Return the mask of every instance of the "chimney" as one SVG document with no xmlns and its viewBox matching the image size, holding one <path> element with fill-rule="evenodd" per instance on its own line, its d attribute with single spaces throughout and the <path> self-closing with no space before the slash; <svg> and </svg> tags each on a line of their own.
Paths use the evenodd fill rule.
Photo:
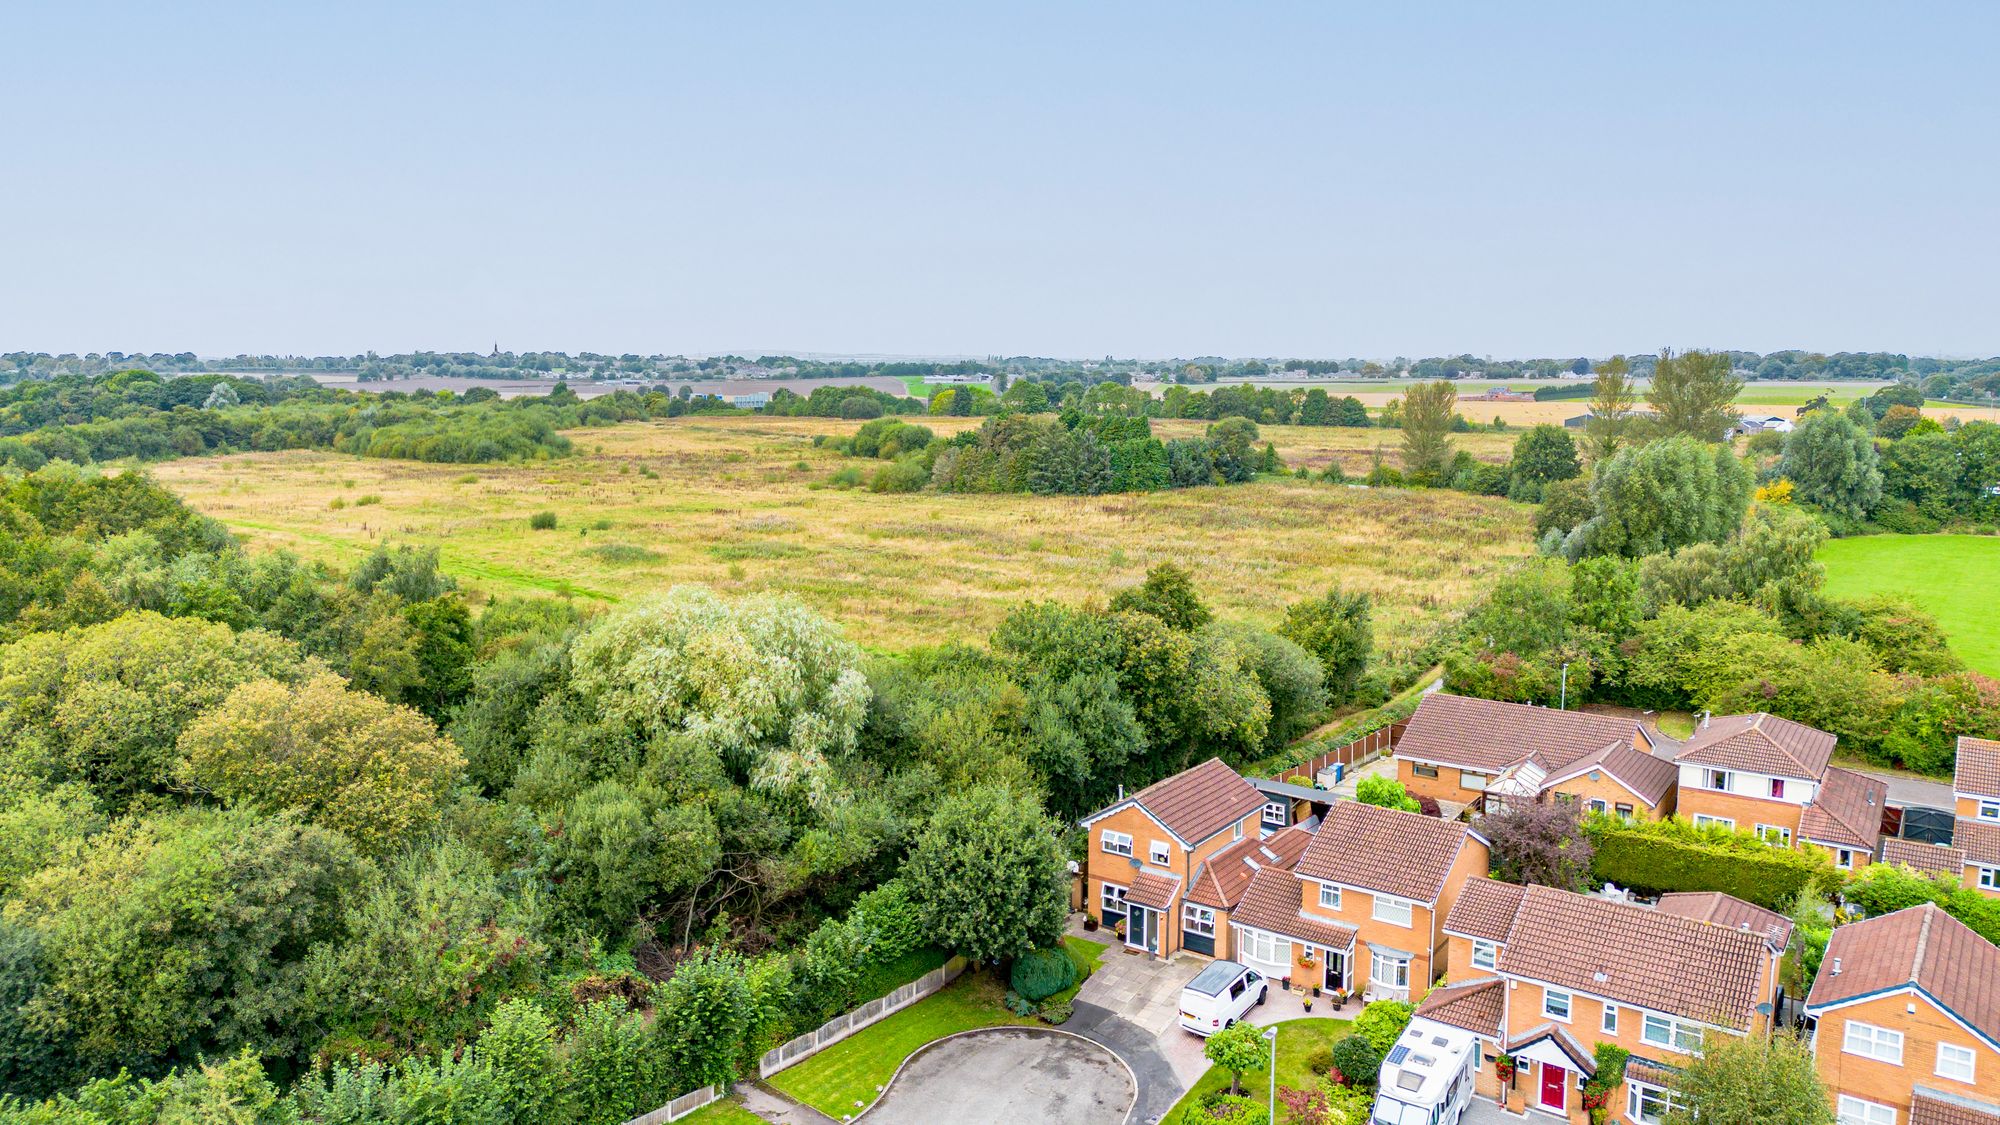
<svg viewBox="0 0 2000 1125">
<path fill-rule="evenodd" d="M 1117 790 L 1117 800 L 1122 801 L 1125 797 L 1125 789 L 1124 784 L 1120 783 Z"/>
</svg>

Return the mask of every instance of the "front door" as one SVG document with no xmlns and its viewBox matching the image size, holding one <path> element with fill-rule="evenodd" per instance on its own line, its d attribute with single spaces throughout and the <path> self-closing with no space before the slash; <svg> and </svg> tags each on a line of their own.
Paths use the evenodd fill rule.
<svg viewBox="0 0 2000 1125">
<path fill-rule="evenodd" d="M 1151 936 L 1153 912 L 1146 908 L 1137 906 L 1129 906 L 1126 943 L 1130 947 L 1152 951 L 1154 947 Z"/>
<path fill-rule="evenodd" d="M 1345 987 L 1345 954 L 1333 951 L 1327 951 L 1325 959 L 1323 988 L 1327 990 L 1333 990 Z"/>
<path fill-rule="evenodd" d="M 1539 1089 L 1539 1099 L 1542 1107 L 1553 1111 L 1566 1112 L 1567 1070 L 1544 1062 L 1541 1066 L 1541 1079 Z"/>
</svg>

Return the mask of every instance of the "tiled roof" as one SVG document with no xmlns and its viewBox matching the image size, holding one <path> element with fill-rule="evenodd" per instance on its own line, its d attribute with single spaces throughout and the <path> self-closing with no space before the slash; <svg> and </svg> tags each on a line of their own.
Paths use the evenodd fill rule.
<svg viewBox="0 0 2000 1125">
<path fill-rule="evenodd" d="M 1253 877 L 1231 917 L 1231 922 L 1341 951 L 1351 950 L 1358 931 L 1356 927 L 1305 915 L 1303 908 L 1304 887 L 1292 873 L 1267 867 Z"/>
<path fill-rule="evenodd" d="M 1814 800 L 1803 810 L 1798 834 L 1806 840 L 1872 850 L 1880 835 L 1883 810 L 1887 795 L 1887 784 L 1880 779 L 1840 768 L 1828 767 Z"/>
<path fill-rule="evenodd" d="M 1437 987 L 1425 996 L 1414 1011 L 1415 1015 L 1473 1032 L 1494 1040 L 1499 1039 L 1502 1028 L 1505 983 L 1495 977 Z"/>
<path fill-rule="evenodd" d="M 1478 876 L 1467 879 L 1442 928 L 1449 932 L 1488 941 L 1504 942 L 1510 930 L 1525 888 L 1519 885 Z"/>
<path fill-rule="evenodd" d="M 1676 760 L 1794 778 L 1819 779 L 1826 769 L 1837 739 L 1833 734 L 1762 712 L 1752 714 L 1712 717 L 1696 730 L 1682 746 Z"/>
<path fill-rule="evenodd" d="M 1170 909 L 1182 881 L 1178 876 L 1160 874 L 1142 870 L 1135 873 L 1129 886 L 1126 901 L 1131 904 L 1162 911 Z"/>
<path fill-rule="evenodd" d="M 1314 835 L 1309 827 L 1294 825 L 1263 839 L 1247 838 L 1212 856 L 1197 869 L 1187 893 L 1189 901 L 1221 909 L 1232 909 L 1258 870 L 1267 867 L 1290 871 Z"/>
<path fill-rule="evenodd" d="M 2000 1125 L 2000 1105 L 1918 1086 L 1913 1091 L 1910 1108 L 1909 1125 Z"/>
<path fill-rule="evenodd" d="M 1678 769 L 1674 763 L 1634 747 L 1628 738 L 1610 744 L 1578 759 L 1560 771 L 1553 771 L 1542 784 L 1544 789 L 1600 769 L 1614 777 L 1650 806 L 1656 806 L 1677 785 Z"/>
<path fill-rule="evenodd" d="M 1962 736 L 1957 739 L 1954 792 L 1987 797 L 2000 798 L 2000 741 Z"/>
<path fill-rule="evenodd" d="M 1594 1076 L 1596 1069 L 1594 1054 L 1566 1030 L 1551 1021 L 1534 1026 L 1515 1036 L 1506 1043 L 1505 1049 L 1510 1052 L 1518 1051 L 1541 1039 L 1548 1039 L 1553 1042 L 1588 1076 Z"/>
<path fill-rule="evenodd" d="M 1760 993 L 1759 977 L 1770 955 L 1765 937 L 1654 910 L 1540 886 L 1528 886 L 1498 962 L 1502 972 L 1704 1022 L 1740 1028 L 1748 1025 L 1753 1008 L 1769 999 Z"/>
<path fill-rule="evenodd" d="M 1966 858 L 1963 850 L 1954 846 L 1934 844 L 1898 837 L 1884 838 L 1881 862 L 1907 866 L 1921 872 L 1934 873 L 1948 873 L 1956 877 L 1962 873 Z"/>
<path fill-rule="evenodd" d="M 1932 903 L 1924 904 L 1835 928 L 1807 1001 L 1810 1014 L 1827 1005 L 1915 983 L 1959 1018 L 1992 1039 L 2000 1040 L 2000 949 Z"/>
<path fill-rule="evenodd" d="M 1991 866 L 2000 866 L 2000 823 L 1963 818 L 1954 821 L 1954 846 L 1961 850 L 1968 861 Z"/>
<path fill-rule="evenodd" d="M 1425 696 L 1394 748 L 1394 755 L 1493 773 L 1532 754 L 1549 770 L 1558 770 L 1614 741 L 1631 742 L 1641 727 L 1635 719 L 1462 697 L 1440 692 Z"/>
<path fill-rule="evenodd" d="M 1213 758 L 1151 785 L 1130 796 L 1129 801 L 1141 807 L 1182 840 L 1192 845 L 1206 839 L 1242 818 L 1263 808 L 1263 795 L 1218 758 Z"/>
<path fill-rule="evenodd" d="M 1315 879 L 1365 889 L 1429 904 L 1435 902 L 1469 832 L 1466 824 L 1352 801 L 1340 801 L 1333 806 L 1297 864 L 1296 871 Z"/>
<path fill-rule="evenodd" d="M 1660 911 L 1716 925 L 1763 934 L 1775 948 L 1783 949 L 1788 943 L 1795 924 L 1785 916 L 1723 893 L 1712 892 L 1676 892 L 1662 895 L 1655 909 Z"/>
</svg>

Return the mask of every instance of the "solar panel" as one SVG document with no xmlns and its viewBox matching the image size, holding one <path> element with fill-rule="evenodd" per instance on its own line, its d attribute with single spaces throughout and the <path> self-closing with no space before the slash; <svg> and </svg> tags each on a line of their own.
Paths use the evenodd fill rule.
<svg viewBox="0 0 2000 1125">
<path fill-rule="evenodd" d="M 1393 1047 L 1386 1060 L 1390 1065 L 1400 1065 L 1409 1053 L 1409 1048 L 1399 1042 Z"/>
</svg>

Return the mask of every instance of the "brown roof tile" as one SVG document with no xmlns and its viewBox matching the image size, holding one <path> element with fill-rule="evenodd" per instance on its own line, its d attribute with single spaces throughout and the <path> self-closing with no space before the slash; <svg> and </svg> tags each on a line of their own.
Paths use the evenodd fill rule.
<svg viewBox="0 0 2000 1125">
<path fill-rule="evenodd" d="M 1764 934 L 1773 947 L 1783 949 L 1788 943 L 1795 924 L 1785 916 L 1720 892 L 1676 892 L 1662 895 L 1656 906 L 1657 910 L 1720 926 Z"/>
<path fill-rule="evenodd" d="M 1542 785 L 1543 790 L 1599 769 L 1614 777 L 1649 805 L 1656 806 L 1677 785 L 1678 769 L 1673 762 L 1638 749 L 1626 738 L 1579 758 L 1561 770 L 1552 770 Z"/>
<path fill-rule="evenodd" d="M 1540 886 L 1528 886 L 1498 963 L 1500 971 L 1719 1026 L 1746 1027 L 1755 1006 L 1769 999 L 1759 993 L 1759 976 L 1770 953 L 1764 935 L 1722 927 L 1654 910 Z"/>
<path fill-rule="evenodd" d="M 1900 864 L 1925 873 L 1948 873 L 1954 876 L 1960 875 L 1965 865 L 1965 853 L 1959 848 L 1947 845 L 1932 844 L 1904 838 L 1893 837 L 1884 839 L 1881 861 L 1890 864 Z"/>
<path fill-rule="evenodd" d="M 1959 1095 L 1929 1090 L 1919 1085 L 1913 1092 L 1910 1108 L 1909 1125 L 2000 1125 L 2000 1105 L 1981 1101 Z"/>
<path fill-rule="evenodd" d="M 1435 903 L 1470 830 L 1462 823 L 1350 801 L 1334 803 L 1296 866 L 1297 872 L 1315 879 L 1375 891 L 1424 903 Z"/>
<path fill-rule="evenodd" d="M 1274 868 L 1265 868 L 1252 878 L 1231 918 L 1231 922 L 1337 950 L 1351 950 L 1358 931 L 1356 927 L 1306 915 L 1303 910 L 1304 888 L 1294 874 Z"/>
<path fill-rule="evenodd" d="M 2000 799 L 2000 741 L 1962 736 L 1957 739 L 1954 792 Z"/>
<path fill-rule="evenodd" d="M 1976 820 L 1968 818 L 1958 818 L 1955 823 L 1953 845 L 1962 851 L 1967 860 L 1989 866 L 2000 866 L 2000 823 Z"/>
<path fill-rule="evenodd" d="M 1675 760 L 1782 776 L 1818 780 L 1826 770 L 1837 740 L 1833 734 L 1762 712 L 1751 714 L 1713 717 L 1693 733 L 1680 750 Z"/>
<path fill-rule="evenodd" d="M 1394 748 L 1394 755 L 1493 773 L 1534 753 L 1545 769 L 1556 770 L 1617 740 L 1631 742 L 1642 726 L 1633 719 L 1463 697 L 1440 692 L 1425 696 Z"/>
<path fill-rule="evenodd" d="M 1163 911 L 1171 907 L 1182 881 L 1178 876 L 1158 874 L 1150 871 L 1140 870 L 1133 875 L 1126 898 L 1128 903 Z"/>
<path fill-rule="evenodd" d="M 1448 932 L 1488 941 L 1505 942 L 1525 890 L 1523 886 L 1482 877 L 1474 877 L 1467 880 L 1446 919 L 1443 928 Z"/>
<path fill-rule="evenodd" d="M 1214 855 L 1197 868 L 1187 894 L 1190 901 L 1222 909 L 1232 909 L 1257 871 L 1268 866 L 1290 871 L 1313 837 L 1311 829 L 1295 824 L 1264 839 L 1247 838 Z"/>
<path fill-rule="evenodd" d="M 1887 785 L 1881 779 L 1839 768 L 1828 767 L 1814 800 L 1802 811 L 1799 834 L 1805 840 L 1873 850 L 1880 835 L 1883 810 L 1887 796 Z"/>
<path fill-rule="evenodd" d="M 1413 1014 L 1497 1040 L 1501 1037 L 1505 983 L 1495 978 L 1439 986 L 1425 996 Z"/>
<path fill-rule="evenodd" d="M 1259 809 L 1265 804 L 1262 794 L 1218 758 L 1213 758 L 1151 785 L 1130 796 L 1127 801 L 1138 805 L 1182 840 L 1190 845 L 1205 840 Z M 1124 801 L 1095 815 L 1121 807 Z"/>
<path fill-rule="evenodd" d="M 1914 984 L 1962 1020 L 1995 1041 L 2000 1039 L 2000 949 L 1930 902 L 1835 928 L 1808 998 L 1809 1014 L 1817 1015 L 1825 1006 Z"/>
</svg>

